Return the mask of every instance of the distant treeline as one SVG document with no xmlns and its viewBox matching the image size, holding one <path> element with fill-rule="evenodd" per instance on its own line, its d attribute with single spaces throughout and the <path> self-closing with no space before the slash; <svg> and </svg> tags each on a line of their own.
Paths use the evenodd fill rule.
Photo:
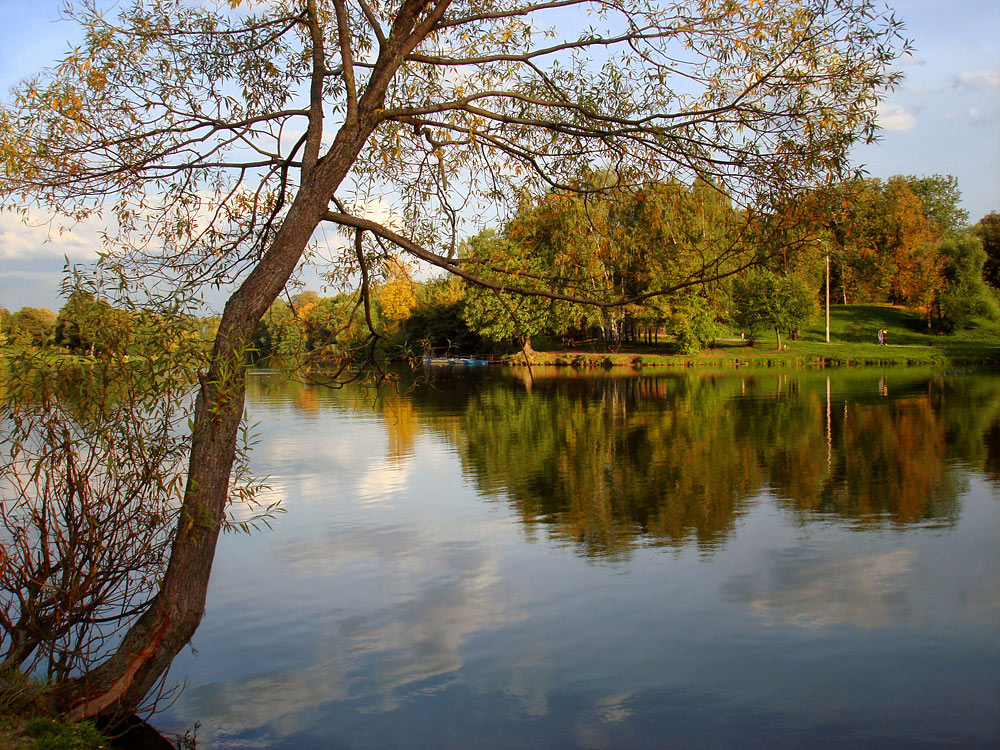
<svg viewBox="0 0 1000 750">
<path fill-rule="evenodd" d="M 53 348 L 75 354 L 127 355 L 145 353 L 146 343 L 153 337 L 170 348 L 199 341 L 209 342 L 214 339 L 219 319 L 212 317 L 203 318 L 167 308 L 153 311 L 139 307 L 124 309 L 98 297 L 94 291 L 78 288 L 69 293 L 66 303 L 57 314 L 48 309 L 26 307 L 12 314 L 0 306 L 0 346 L 16 349 L 35 348 Z"/>
<path fill-rule="evenodd" d="M 361 350 L 371 335 L 366 318 L 380 335 L 374 346 L 384 354 L 472 353 L 531 346 L 533 337 L 561 338 L 568 345 L 590 342 L 612 348 L 622 343 L 655 342 L 668 335 L 683 352 L 697 351 L 727 332 L 754 338 L 767 331 L 793 333 L 814 315 L 823 296 L 829 256 L 831 293 L 834 303 L 894 303 L 920 310 L 932 331 L 948 332 L 979 319 L 1000 317 L 996 288 L 1000 280 L 1000 214 L 993 212 L 971 227 L 961 207 L 956 179 L 945 176 L 860 179 L 798 197 L 764 220 L 750 218 L 735 208 L 711 183 L 653 183 L 630 189 L 606 187 L 607 176 L 590 175 L 594 191 L 584 197 L 556 190 L 526 202 L 503 227 L 470 237 L 457 248 L 459 266 L 496 287 L 491 289 L 453 277 L 416 281 L 401 262 L 390 263 L 384 279 L 371 283 L 367 308 L 360 291 L 323 298 L 309 291 L 273 304 L 253 339 L 258 355 Z M 636 300 L 624 305 L 603 308 L 569 302 L 567 298 Z"/>
<path fill-rule="evenodd" d="M 668 336 L 682 352 L 695 352 L 727 332 L 753 339 L 767 331 L 792 334 L 816 313 L 824 292 L 828 258 L 832 301 L 846 303 L 894 303 L 921 311 L 929 329 L 947 333 L 980 318 L 1000 318 L 1000 214 L 994 211 L 970 227 L 955 178 L 946 176 L 858 179 L 783 201 L 766 217 L 747 216 L 708 181 L 659 183 L 620 188 L 608 174 L 596 173 L 583 176 L 590 190 L 581 194 L 557 190 L 526 200 L 504 225 L 466 239 L 456 248 L 455 263 L 487 286 L 452 277 L 420 280 L 402 259 L 386 252 L 376 260 L 366 286 L 326 297 L 307 290 L 275 301 L 255 330 L 248 358 L 340 357 L 354 353 L 391 357 L 479 353 L 530 347 L 535 337 L 561 338 L 568 346 L 585 342 L 612 349 L 623 343 L 656 342 Z M 74 291 L 58 314 L 29 307 L 12 314 L 0 308 L 0 346 L 58 346 L 78 353 L 133 345 L 144 323 L 86 291 Z M 218 319 L 188 317 L 189 335 L 212 340 Z M 579 300 L 626 301 L 615 306 L 580 305 Z"/>
</svg>

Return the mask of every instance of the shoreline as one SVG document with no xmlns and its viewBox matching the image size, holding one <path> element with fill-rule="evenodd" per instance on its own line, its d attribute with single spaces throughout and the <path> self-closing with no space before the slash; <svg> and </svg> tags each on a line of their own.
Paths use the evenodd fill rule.
<svg viewBox="0 0 1000 750">
<path fill-rule="evenodd" d="M 727 344 L 689 355 L 638 349 L 609 353 L 568 350 L 534 351 L 529 354 L 530 366 L 569 367 L 579 369 L 626 367 L 641 369 L 656 367 L 698 367 L 702 366 L 735 367 L 809 366 L 824 367 L 879 365 L 1000 365 L 1000 346 L 967 342 L 950 342 L 939 346 L 909 345 L 877 345 L 800 342 L 788 344 L 780 351 L 762 346 L 733 346 Z M 525 354 L 518 352 L 501 356 L 502 366 L 526 367 Z"/>
</svg>

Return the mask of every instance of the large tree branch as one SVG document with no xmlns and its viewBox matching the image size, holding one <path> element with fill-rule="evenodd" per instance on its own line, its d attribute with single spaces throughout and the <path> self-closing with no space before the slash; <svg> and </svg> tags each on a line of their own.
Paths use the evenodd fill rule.
<svg viewBox="0 0 1000 750">
<path fill-rule="evenodd" d="M 309 125 L 303 161 L 303 171 L 311 171 L 318 161 L 323 132 L 323 87 L 326 71 L 324 38 L 317 7 L 317 0 L 308 0 L 305 20 L 308 26 L 311 48 L 310 52 L 312 65 L 309 95 Z"/>
<path fill-rule="evenodd" d="M 345 88 L 346 100 L 346 123 L 350 124 L 356 122 L 358 115 L 358 98 L 354 67 L 354 57 L 351 45 L 351 36 L 346 7 L 343 0 L 334 0 L 334 4 L 337 20 L 338 35 Z"/>
<path fill-rule="evenodd" d="M 627 41 L 640 40 L 650 40 L 668 38 L 677 34 L 672 30 L 660 30 L 653 32 L 638 29 L 634 32 L 608 37 L 589 37 L 515 54 L 503 53 L 464 57 L 415 53 L 408 56 L 409 61 L 432 65 L 455 67 L 459 66 L 491 64 L 501 62 L 527 62 L 539 57 L 556 54 L 570 50 L 583 50 L 592 47 L 606 47 L 615 46 Z"/>
<path fill-rule="evenodd" d="M 448 19 L 437 24 L 434 30 L 436 31 L 468 25 L 473 25 L 478 23 L 526 16 L 540 11 L 581 5 L 580 0 L 553 0 L 552 2 L 532 3 L 511 10 L 474 14 Z"/>
<path fill-rule="evenodd" d="M 610 300 L 567 294 L 539 289 L 534 289 L 514 284 L 499 283 L 470 272 L 462 267 L 460 262 L 429 250 L 421 245 L 374 221 L 341 212 L 328 211 L 323 216 L 324 220 L 341 226 L 370 232 L 374 235 L 392 243 L 405 252 L 470 282 L 495 291 L 526 296 L 532 296 L 608 309 L 637 304 L 652 298 L 671 294 L 690 287 L 717 281 L 735 274 L 755 264 L 756 259 L 727 270 L 687 279 L 657 289 L 626 297 Z"/>
<path fill-rule="evenodd" d="M 369 3 L 365 0 L 358 0 L 359 5 L 379 43 L 380 47 L 384 47 L 387 41 L 382 26 Z"/>
</svg>

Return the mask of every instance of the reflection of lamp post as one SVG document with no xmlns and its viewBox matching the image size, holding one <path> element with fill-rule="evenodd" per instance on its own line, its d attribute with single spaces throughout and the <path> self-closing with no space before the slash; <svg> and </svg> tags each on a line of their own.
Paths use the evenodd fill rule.
<svg viewBox="0 0 1000 750">
<path fill-rule="evenodd" d="M 826 250 L 826 328 L 825 332 L 826 336 L 826 342 L 830 343 L 830 261 L 828 248 L 824 240 L 824 246 Z"/>
<path fill-rule="evenodd" d="M 828 476 L 832 469 L 832 419 L 831 396 L 831 388 L 830 377 L 827 375 L 826 384 L 826 433 L 828 452 L 827 458 L 828 468 Z"/>
</svg>

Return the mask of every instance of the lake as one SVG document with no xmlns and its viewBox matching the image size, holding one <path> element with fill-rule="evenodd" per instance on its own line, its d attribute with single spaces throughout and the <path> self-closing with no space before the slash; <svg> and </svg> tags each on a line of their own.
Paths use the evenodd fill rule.
<svg viewBox="0 0 1000 750">
<path fill-rule="evenodd" d="M 176 659 L 168 680 L 186 687 L 152 722 L 165 731 L 183 731 L 197 723 L 200 748 L 998 748 L 1000 742 L 1000 372 L 887 369 L 580 372 L 435 368 L 374 391 L 294 382 L 275 374 L 254 373 L 250 380 L 246 410 L 261 438 L 251 461 L 287 510 L 259 533 L 225 535 L 220 542 L 205 618 L 191 645 Z"/>
</svg>

